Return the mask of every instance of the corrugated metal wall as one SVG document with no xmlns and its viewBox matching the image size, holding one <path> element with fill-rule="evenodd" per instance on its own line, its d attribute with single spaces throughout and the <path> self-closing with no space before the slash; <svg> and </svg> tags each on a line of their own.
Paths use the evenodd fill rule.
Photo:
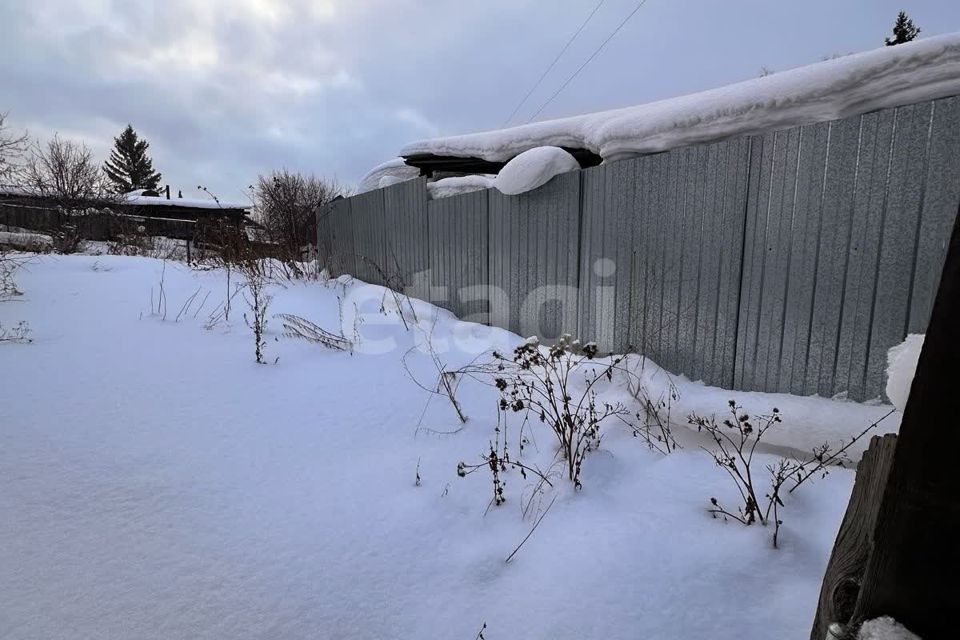
<svg viewBox="0 0 960 640">
<path fill-rule="evenodd" d="M 951 226 L 960 204 L 960 98 L 949 98 L 825 123 L 675 150 L 561 175 L 537 191 L 508 197 L 492 189 L 429 202 L 423 178 L 335 202 L 322 214 L 318 234 L 333 268 L 371 282 L 408 285 L 418 277 L 439 290 L 415 292 L 463 317 L 550 339 L 565 331 L 599 343 L 604 351 L 642 351 L 671 371 L 727 388 L 870 398 L 883 394 L 886 352 L 909 332 L 923 331 L 931 311 Z"/>
<path fill-rule="evenodd" d="M 827 395 L 845 392 L 858 399 L 880 396 L 885 383 L 886 352 L 909 332 L 924 332 L 931 311 L 951 226 L 960 202 L 960 99 L 951 98 L 763 135 L 753 140 L 749 205 L 747 214 L 735 388 Z"/>
<path fill-rule="evenodd" d="M 383 268 L 388 275 L 391 287 L 399 288 L 412 285 L 412 276 L 429 268 L 429 245 L 427 232 L 427 218 L 428 202 L 425 178 L 419 178 L 382 189 L 384 204 L 386 235 L 386 254 Z"/>
<path fill-rule="evenodd" d="M 576 172 L 559 176 L 546 185 L 522 197 L 506 196 L 495 190 L 486 191 L 489 195 L 489 271 L 491 287 L 502 303 L 494 305 L 491 323 L 522 335 L 537 333 L 552 339 L 566 332 L 576 332 L 578 305 L 578 265 L 580 177 Z"/>
<path fill-rule="evenodd" d="M 478 322 L 490 322 L 491 313 L 487 302 L 489 287 L 488 192 L 481 191 L 430 201 L 427 205 L 427 240 L 429 248 L 428 264 L 430 284 L 441 289 L 432 295 L 431 302 L 449 310 L 461 318 Z"/>
</svg>

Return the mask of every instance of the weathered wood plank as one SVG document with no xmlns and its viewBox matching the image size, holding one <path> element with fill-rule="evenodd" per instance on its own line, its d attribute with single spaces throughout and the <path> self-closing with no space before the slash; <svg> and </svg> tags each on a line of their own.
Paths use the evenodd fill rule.
<svg viewBox="0 0 960 640">
<path fill-rule="evenodd" d="M 957 427 L 956 391 L 960 383 L 960 342 L 955 338 L 960 324 L 960 218 L 959 214 L 954 225 L 935 303 L 902 421 L 895 453 L 875 526 L 874 545 L 869 557 L 854 615 L 854 623 L 888 614 L 926 640 L 956 638 L 955 611 L 960 595 L 957 574 L 960 569 L 960 550 L 956 538 L 960 525 L 960 475 L 956 467 L 957 452 L 960 448 L 960 431 Z"/>
<path fill-rule="evenodd" d="M 823 581 L 810 640 L 823 640 L 831 623 L 846 624 L 852 618 L 869 554 L 873 544 L 873 534 L 883 492 L 892 462 L 897 438 L 894 433 L 883 436 L 874 436 L 857 467 L 856 479 L 848 506 L 839 530 Z"/>
</svg>

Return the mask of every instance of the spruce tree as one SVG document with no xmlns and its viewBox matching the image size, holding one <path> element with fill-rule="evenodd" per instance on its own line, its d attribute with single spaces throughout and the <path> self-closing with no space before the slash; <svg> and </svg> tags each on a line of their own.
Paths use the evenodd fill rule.
<svg viewBox="0 0 960 640">
<path fill-rule="evenodd" d="M 141 140 L 130 124 L 115 140 L 114 147 L 109 158 L 104 165 L 104 170 L 113 185 L 115 192 L 124 193 L 139 189 L 158 190 L 162 174 L 153 170 L 152 159 L 146 154 L 149 144 L 146 140 Z"/>
<path fill-rule="evenodd" d="M 904 11 L 900 11 L 893 29 L 893 38 L 886 38 L 885 42 L 887 46 L 891 46 L 905 43 L 914 40 L 919 34 L 921 29 L 915 26 L 913 22 Z"/>
</svg>

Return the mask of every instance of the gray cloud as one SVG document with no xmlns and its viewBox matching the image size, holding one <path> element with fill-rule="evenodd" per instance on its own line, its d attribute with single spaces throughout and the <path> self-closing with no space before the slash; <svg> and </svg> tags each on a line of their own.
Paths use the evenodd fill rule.
<svg viewBox="0 0 960 640">
<path fill-rule="evenodd" d="M 258 173 L 282 166 L 356 182 L 368 168 L 395 155 L 404 144 L 419 138 L 498 127 L 594 4 L 594 0 L 488 0 L 482 3 L 400 0 L 290 0 L 180 0 L 132 2 L 117 0 L 7 1 L 2 9 L 4 38 L 0 39 L 0 111 L 10 111 L 10 122 L 42 138 L 55 133 L 85 141 L 104 159 L 118 131 L 129 121 L 150 140 L 155 162 L 167 182 L 192 194 L 201 183 L 227 198 L 239 198 Z M 539 117 L 556 116 L 633 104 L 712 87 L 757 75 L 762 66 L 782 69 L 881 44 L 901 3 L 876 0 L 838 3 L 821 0 L 799 3 L 650 0 L 597 59 Z M 523 122 L 634 6 L 634 0 L 608 0 L 514 122 Z M 905 6 L 928 35 L 960 29 L 960 6 L 932 1 Z"/>
</svg>

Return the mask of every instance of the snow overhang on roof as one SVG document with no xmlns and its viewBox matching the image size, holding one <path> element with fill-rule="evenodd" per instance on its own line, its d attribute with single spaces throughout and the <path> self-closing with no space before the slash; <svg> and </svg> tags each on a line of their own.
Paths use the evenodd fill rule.
<svg viewBox="0 0 960 640">
<path fill-rule="evenodd" d="M 960 32 L 837 58 L 694 94 L 631 107 L 533 123 L 500 130 L 424 140 L 406 146 L 401 153 L 409 164 L 435 170 L 447 159 L 446 171 L 452 166 L 473 173 L 491 173 L 518 154 L 539 146 L 558 146 L 571 151 L 585 150 L 607 161 L 668 150 L 672 148 L 842 118 L 879 109 L 905 105 L 960 94 Z"/>
<path fill-rule="evenodd" d="M 161 196 L 155 196 L 143 195 L 143 190 L 137 190 L 124 194 L 123 201 L 127 205 L 146 206 L 176 207 L 200 209 L 214 209 L 247 210 L 253 209 L 250 203 L 243 203 L 220 201 L 216 201 L 212 199 L 174 198 L 167 199 Z"/>
<path fill-rule="evenodd" d="M 28 196 L 33 195 L 33 191 L 22 186 L 10 185 L 4 185 L 0 184 L 0 196 Z"/>
</svg>

